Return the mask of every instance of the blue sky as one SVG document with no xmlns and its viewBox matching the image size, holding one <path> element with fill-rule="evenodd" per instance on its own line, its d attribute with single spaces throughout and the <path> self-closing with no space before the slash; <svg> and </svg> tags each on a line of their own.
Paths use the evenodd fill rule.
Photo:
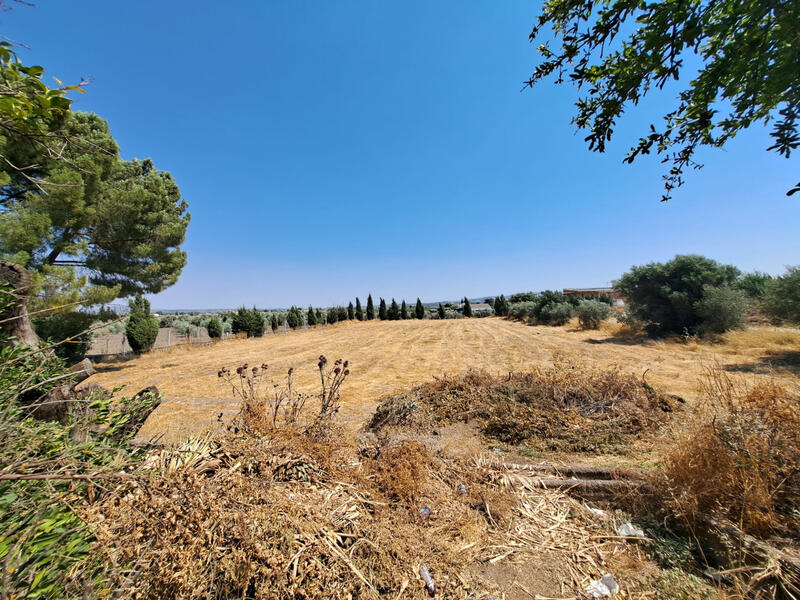
<svg viewBox="0 0 800 600">
<path fill-rule="evenodd" d="M 606 154 L 591 154 L 571 122 L 576 89 L 547 83 L 531 90 L 520 91 L 538 58 L 528 38 L 539 4 L 519 1 L 289 2 L 136 2 L 38 0 L 35 8 L 20 6 L 0 16 L 3 34 L 30 47 L 21 56 L 68 83 L 92 76 L 87 95 L 76 100 L 75 109 L 95 112 L 107 119 L 126 159 L 152 157 L 157 167 L 172 172 L 189 204 L 192 220 L 184 246 L 190 259 L 178 284 L 153 298 L 154 308 L 314 305 L 345 303 L 356 295 L 427 301 L 521 290 L 605 285 L 634 264 L 665 260 L 679 253 L 700 253 L 744 269 L 781 273 L 785 265 L 800 263 L 798 195 L 787 199 L 785 191 L 800 178 L 797 155 L 788 160 L 764 151 L 770 142 L 765 129 L 753 129 L 722 150 L 703 152 L 704 170 L 691 174 L 670 203 L 660 203 L 662 166 L 655 157 L 624 166 L 621 158 L 633 140 L 672 105 L 674 89 L 645 102 L 621 121 Z"/>
</svg>

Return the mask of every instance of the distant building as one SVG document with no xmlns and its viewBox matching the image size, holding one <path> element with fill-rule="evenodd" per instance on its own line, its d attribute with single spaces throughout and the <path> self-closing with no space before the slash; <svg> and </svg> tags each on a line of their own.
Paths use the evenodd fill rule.
<svg viewBox="0 0 800 600">
<path fill-rule="evenodd" d="M 599 288 L 563 288 L 563 295 L 574 296 L 581 298 L 597 298 L 604 296 L 611 298 L 615 306 L 625 306 L 625 299 L 618 290 L 610 287 L 604 288 L 597 287 Z"/>
</svg>

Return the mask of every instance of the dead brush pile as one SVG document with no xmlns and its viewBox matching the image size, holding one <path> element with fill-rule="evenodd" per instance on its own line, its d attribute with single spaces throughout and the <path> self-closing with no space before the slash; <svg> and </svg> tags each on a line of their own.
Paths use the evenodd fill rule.
<svg viewBox="0 0 800 600">
<path fill-rule="evenodd" d="M 388 427 L 408 427 L 422 430 L 429 429 L 437 423 L 475 422 L 484 434 L 507 444 L 524 444 L 528 447 L 540 450 L 583 452 L 620 451 L 633 439 L 655 431 L 665 422 L 666 416 L 680 405 L 680 399 L 659 392 L 640 379 L 616 369 L 587 368 L 558 358 L 553 367 L 496 377 L 483 371 L 469 373 L 460 377 L 446 377 L 418 387 L 409 393 L 384 400 L 378 408 L 369 426 L 371 430 L 378 431 Z"/>
<path fill-rule="evenodd" d="M 97 497 L 78 510 L 97 538 L 92 554 L 108 575 L 99 596 L 144 599 L 169 598 L 205 599 L 220 598 L 286 599 L 291 598 L 426 598 L 431 593 L 424 576 L 429 575 L 437 598 L 503 596 L 517 599 L 523 592 L 508 587 L 516 578 L 502 574 L 516 569 L 531 576 L 525 591 L 552 597 L 578 593 L 607 568 L 625 576 L 619 565 L 641 564 L 641 550 L 612 535 L 616 524 L 603 521 L 577 501 L 557 491 L 536 489 L 525 475 L 510 475 L 502 468 L 474 459 L 448 459 L 413 440 L 365 451 L 352 446 L 330 418 L 311 414 L 283 426 L 273 426 L 274 404 L 256 402 L 248 390 L 253 368 L 237 371 L 244 384 L 243 412 L 226 433 L 151 453 L 140 470 L 125 477 L 118 487 L 97 492 Z M 325 407 L 325 415 L 335 414 L 339 396 L 309 395 L 304 409 Z M 292 395 L 278 391 L 282 407 L 292 412 Z M 330 391 L 325 361 L 320 360 L 321 382 Z M 550 565 L 546 577 L 535 575 L 543 559 Z M 274 400 L 277 388 L 264 385 Z"/>
</svg>

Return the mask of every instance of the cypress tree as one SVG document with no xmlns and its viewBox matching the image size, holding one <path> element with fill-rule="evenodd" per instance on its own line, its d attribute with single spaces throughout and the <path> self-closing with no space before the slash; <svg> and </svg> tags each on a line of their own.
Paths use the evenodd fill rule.
<svg viewBox="0 0 800 600">
<path fill-rule="evenodd" d="M 442 304 L 440 303 L 439 302 L 438 309 L 438 315 L 440 319 L 445 319 L 445 310 Z"/>
<path fill-rule="evenodd" d="M 315 312 L 316 322 L 319 324 L 325 324 L 325 322 L 321 311 L 318 307 Z"/>
<path fill-rule="evenodd" d="M 419 298 L 417 298 L 415 309 L 415 317 L 418 319 L 423 319 L 424 317 L 424 308 Z"/>
<path fill-rule="evenodd" d="M 471 306 L 468 298 L 466 297 L 465 296 L 464 301 L 463 313 L 465 317 L 471 317 L 473 316 Z"/>
<path fill-rule="evenodd" d="M 270 320 L 271 330 L 272 328 L 273 332 L 277 330 L 279 325 L 277 315 L 273 313 Z"/>
<path fill-rule="evenodd" d="M 140 294 L 137 294 L 135 298 L 129 301 L 130 311 L 125 330 L 126 337 L 131 348 L 137 354 L 148 351 L 154 344 L 158 335 L 159 325 L 158 319 L 151 314 L 150 309 L 150 302 Z"/>
<path fill-rule="evenodd" d="M 356 297 L 356 302 L 355 315 L 357 320 L 362 321 L 364 320 L 364 315 L 363 311 L 362 306 L 358 297 Z"/>
<path fill-rule="evenodd" d="M 373 301 L 370 293 L 367 300 L 366 315 L 367 320 L 372 320 L 375 318 L 375 314 Z"/>
<path fill-rule="evenodd" d="M 403 300 L 401 306 L 401 310 L 400 314 L 402 319 L 404 320 L 409 319 L 409 315 L 407 305 L 405 301 L 406 300 Z"/>
<path fill-rule="evenodd" d="M 387 309 L 385 299 L 381 298 L 380 297 L 379 310 L 378 316 L 380 320 L 386 320 L 387 318 Z"/>
<path fill-rule="evenodd" d="M 501 294 L 498 298 L 495 299 L 494 306 L 495 314 L 499 316 L 508 316 L 509 304 L 505 296 Z"/>
<path fill-rule="evenodd" d="M 350 302 L 347 308 L 348 321 L 349 320 L 353 320 L 355 317 L 354 311 L 354 307 L 352 302 Z"/>
<path fill-rule="evenodd" d="M 392 299 L 390 307 L 387 312 L 387 316 L 389 320 L 398 320 L 400 317 L 400 311 L 399 307 L 394 298 Z"/>
<path fill-rule="evenodd" d="M 309 326 L 312 326 L 317 324 L 316 317 L 313 308 L 309 305 L 307 316 L 307 322 Z"/>
</svg>

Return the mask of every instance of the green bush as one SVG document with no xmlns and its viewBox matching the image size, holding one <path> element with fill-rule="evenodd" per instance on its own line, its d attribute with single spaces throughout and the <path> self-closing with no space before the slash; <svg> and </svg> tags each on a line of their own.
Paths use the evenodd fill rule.
<svg viewBox="0 0 800 600">
<path fill-rule="evenodd" d="M 240 307 L 232 318 L 231 329 L 234 334 L 239 333 L 246 333 L 248 337 L 258 337 L 263 336 L 266 326 L 265 319 L 263 313 L 254 307 L 251 309 Z"/>
<path fill-rule="evenodd" d="M 304 321 L 303 311 L 297 307 L 292 306 L 286 314 L 286 323 L 290 328 L 295 329 L 303 325 Z"/>
<path fill-rule="evenodd" d="M 517 293 L 513 294 L 509 297 L 508 302 L 512 304 L 516 303 L 529 302 L 535 301 L 537 297 L 537 293 L 530 291 L 532 292 Z"/>
<path fill-rule="evenodd" d="M 787 273 L 768 283 L 763 299 L 763 307 L 768 316 L 775 322 L 800 323 L 800 266 L 787 267 Z"/>
<path fill-rule="evenodd" d="M 740 271 L 732 265 L 723 265 L 701 255 L 679 255 L 667 263 L 654 263 L 633 267 L 616 282 L 614 287 L 628 298 L 628 309 L 634 319 L 643 322 L 650 335 L 663 335 L 668 333 L 693 334 L 699 332 L 703 319 L 696 310 L 708 287 L 734 286 L 739 277 Z"/>
<path fill-rule="evenodd" d="M 766 292 L 770 282 L 774 280 L 771 275 L 757 271 L 754 272 L 745 274 L 736 282 L 735 287 L 743 292 L 749 297 L 755 299 L 759 299 L 763 297 Z"/>
<path fill-rule="evenodd" d="M 277 330 L 279 325 L 278 320 L 277 314 L 273 313 L 270 317 L 270 326 L 273 332 Z"/>
<path fill-rule="evenodd" d="M 726 286 L 720 287 L 707 287 L 702 300 L 697 303 L 696 308 L 697 314 L 703 319 L 699 329 L 700 334 L 716 333 L 720 334 L 730 330 L 743 329 L 746 324 L 746 316 L 748 305 L 746 293 L 741 290 Z"/>
<path fill-rule="evenodd" d="M 551 302 L 543 307 L 539 312 L 539 322 L 546 324 L 557 326 L 566 324 L 575 314 L 575 308 L 571 303 L 565 302 Z"/>
<path fill-rule="evenodd" d="M 206 327 L 208 334 L 210 338 L 221 338 L 223 329 L 222 328 L 222 323 L 218 317 L 213 317 L 207 322 Z"/>
<path fill-rule="evenodd" d="M 495 298 L 494 302 L 492 305 L 495 313 L 499 316 L 509 316 L 509 302 L 502 293 L 499 297 Z"/>
<path fill-rule="evenodd" d="M 316 315 L 312 306 L 309 306 L 307 313 L 307 323 L 309 326 L 313 326 L 317 324 Z"/>
<path fill-rule="evenodd" d="M 532 301 L 526 301 L 524 302 L 519 302 L 508 304 L 506 306 L 505 314 L 510 317 L 516 319 L 523 320 L 527 318 L 535 318 L 535 315 L 538 304 Z M 495 305 L 496 307 L 500 301 L 500 300 L 496 300 Z"/>
<path fill-rule="evenodd" d="M 597 329 L 602 321 L 608 318 L 611 312 L 611 306 L 603 301 L 591 299 L 580 300 L 575 310 L 581 327 L 585 329 Z"/>
<path fill-rule="evenodd" d="M 86 332 L 97 316 L 79 311 L 75 312 L 51 314 L 45 317 L 34 319 L 33 324 L 35 330 L 39 337 L 50 343 L 60 343 L 52 349 L 58 357 L 62 359 L 68 364 L 73 364 L 83 359 L 91 341 L 91 333 Z"/>
<path fill-rule="evenodd" d="M 335 307 L 331 307 L 327 312 L 327 322 L 330 324 L 342 321 L 348 320 L 348 313 L 347 309 L 341 306 L 337 306 Z"/>
<path fill-rule="evenodd" d="M 152 348 L 157 338 L 159 327 L 158 319 L 151 314 L 150 309 L 150 302 L 139 293 L 133 300 L 129 301 L 130 311 L 125 331 L 128 342 L 132 350 L 137 354 L 145 352 Z"/>
</svg>

